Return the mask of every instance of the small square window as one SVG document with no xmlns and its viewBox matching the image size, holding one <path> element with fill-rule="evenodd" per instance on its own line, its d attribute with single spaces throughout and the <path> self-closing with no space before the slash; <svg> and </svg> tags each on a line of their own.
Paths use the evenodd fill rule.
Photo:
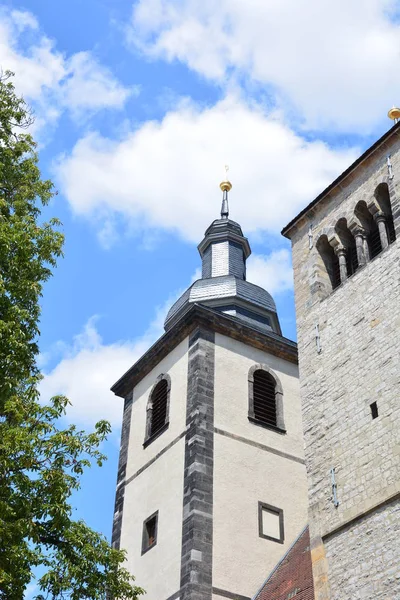
<svg viewBox="0 0 400 600">
<path fill-rule="evenodd" d="M 155 546 L 157 542 L 158 518 L 158 511 L 152 515 L 144 521 L 143 525 L 142 544 L 142 554 L 143 554 Z"/>
<path fill-rule="evenodd" d="M 377 403 L 375 400 L 370 406 L 372 419 L 376 419 L 378 416 L 378 410 Z"/>
<path fill-rule="evenodd" d="M 258 506 L 259 532 L 260 537 L 283 544 L 284 540 L 284 533 L 283 510 L 265 503 L 259 501 Z"/>
</svg>

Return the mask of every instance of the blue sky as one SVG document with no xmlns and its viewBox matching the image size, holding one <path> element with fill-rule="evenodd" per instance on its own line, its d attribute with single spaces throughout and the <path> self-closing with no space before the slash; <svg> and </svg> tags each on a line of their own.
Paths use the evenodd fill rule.
<svg viewBox="0 0 400 600">
<path fill-rule="evenodd" d="M 400 101 L 398 2 L 391 0 L 363 0 L 362 5 L 342 0 L 202 0 L 58 0 L 54 2 L 27 0 L 0 3 L 0 67 L 16 71 L 16 86 L 37 114 L 33 133 L 39 144 L 42 174 L 54 180 L 58 193 L 44 214 L 60 217 L 66 237 L 65 256 L 45 290 L 41 326 L 41 365 L 45 374 L 42 396 L 65 392 L 73 404 L 67 419 L 87 428 L 103 416 L 112 422 L 114 431 L 105 448 L 110 460 L 101 471 L 95 470 L 85 477 L 81 492 L 76 497 L 77 513 L 106 534 L 110 534 L 118 452 L 121 403 L 108 389 L 162 332 L 163 319 L 170 304 L 198 275 L 200 262 L 196 247 L 209 223 L 218 216 L 221 198 L 218 186 L 228 162 L 233 189 L 230 195 L 231 217 L 241 223 L 254 251 L 248 263 L 248 279 L 268 289 L 275 296 L 285 336 L 296 337 L 289 243 L 280 236 L 280 229 L 391 125 L 385 114 L 392 104 Z"/>
</svg>

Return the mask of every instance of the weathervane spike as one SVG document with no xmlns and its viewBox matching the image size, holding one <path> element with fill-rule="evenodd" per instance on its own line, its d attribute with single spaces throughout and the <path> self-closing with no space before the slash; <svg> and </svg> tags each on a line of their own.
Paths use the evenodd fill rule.
<svg viewBox="0 0 400 600">
<path fill-rule="evenodd" d="M 223 197 L 221 211 L 221 219 L 229 219 L 228 192 L 232 189 L 232 185 L 228 179 L 229 166 L 225 164 L 225 170 L 226 174 L 225 179 L 220 185 L 220 188 L 223 192 Z"/>
</svg>

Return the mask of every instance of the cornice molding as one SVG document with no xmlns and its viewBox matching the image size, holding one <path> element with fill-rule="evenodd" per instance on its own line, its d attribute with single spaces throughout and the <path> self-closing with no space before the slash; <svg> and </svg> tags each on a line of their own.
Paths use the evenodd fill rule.
<svg viewBox="0 0 400 600">
<path fill-rule="evenodd" d="M 298 364 L 297 343 L 272 332 L 264 332 L 248 325 L 235 318 L 197 304 L 192 304 L 170 330 L 163 334 L 149 349 L 111 388 L 116 395 L 123 398 L 127 396 L 141 379 L 148 373 L 184 339 L 189 336 L 193 329 L 200 326 L 213 332 L 219 333 L 253 347 L 257 348 L 294 364 Z"/>
</svg>

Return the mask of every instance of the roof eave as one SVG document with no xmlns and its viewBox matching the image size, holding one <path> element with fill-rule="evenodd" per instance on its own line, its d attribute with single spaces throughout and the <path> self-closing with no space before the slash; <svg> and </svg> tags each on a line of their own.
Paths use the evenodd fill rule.
<svg viewBox="0 0 400 600">
<path fill-rule="evenodd" d="M 281 234 L 286 238 L 290 239 L 289 233 L 299 220 L 305 216 L 309 210 L 310 210 L 325 197 L 364 161 L 395 133 L 399 134 L 400 122 L 392 127 L 383 135 L 358 158 L 340 175 L 326 188 L 291 221 L 281 230 Z"/>
<path fill-rule="evenodd" d="M 160 337 L 149 349 L 110 389 L 118 396 L 125 398 L 137 383 L 141 379 L 157 365 L 164 356 L 193 331 L 196 326 L 202 326 L 223 334 L 273 354 L 297 365 L 297 343 L 271 332 L 264 332 L 234 318 L 198 304 L 192 304 L 181 316 L 174 326 Z"/>
<path fill-rule="evenodd" d="M 251 250 L 248 239 L 246 237 L 238 235 L 237 233 L 229 231 L 218 232 L 212 233 L 205 236 L 198 246 L 198 250 L 201 257 L 203 257 L 203 255 L 208 246 L 214 243 L 221 241 L 231 241 L 239 244 L 243 247 L 244 255 L 246 259 L 250 256 Z"/>
</svg>

